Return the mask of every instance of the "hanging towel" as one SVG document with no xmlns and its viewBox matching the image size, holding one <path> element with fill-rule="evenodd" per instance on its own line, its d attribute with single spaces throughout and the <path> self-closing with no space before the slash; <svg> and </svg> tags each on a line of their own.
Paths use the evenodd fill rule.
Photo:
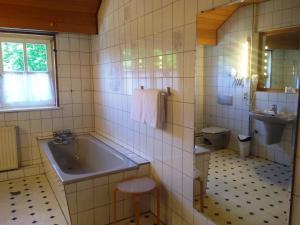
<svg viewBox="0 0 300 225">
<path fill-rule="evenodd" d="M 161 91 L 153 89 L 146 89 L 148 90 L 143 90 L 143 115 L 142 117 L 145 123 L 153 128 L 162 128 L 163 124 L 165 121 L 165 96 L 161 94 L 163 93 Z"/>
<path fill-rule="evenodd" d="M 131 105 L 131 115 L 130 113 L 131 119 L 132 119 L 138 122 L 144 122 L 143 119 L 143 100 L 144 90 L 139 89 L 135 89 L 133 92 L 132 100 Z"/>
</svg>

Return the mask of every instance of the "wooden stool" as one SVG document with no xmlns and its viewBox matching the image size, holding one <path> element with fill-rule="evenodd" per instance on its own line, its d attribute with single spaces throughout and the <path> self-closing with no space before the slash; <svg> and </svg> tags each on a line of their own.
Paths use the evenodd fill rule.
<svg viewBox="0 0 300 225">
<path fill-rule="evenodd" d="M 117 184 L 117 186 L 114 190 L 113 193 L 113 224 L 116 225 L 116 205 L 117 191 L 123 192 L 124 193 L 131 194 L 133 198 L 133 202 L 135 215 L 136 225 L 140 224 L 139 218 L 140 214 L 140 199 L 141 195 L 149 192 L 154 191 L 156 192 L 157 204 L 157 225 L 161 224 L 160 223 L 160 190 L 155 181 L 148 177 L 138 177 L 136 178 L 131 178 L 123 181 Z"/>
<path fill-rule="evenodd" d="M 194 179 L 199 182 L 200 188 L 200 212 L 202 212 L 203 214 L 204 210 L 204 193 L 203 186 L 203 182 L 201 178 L 202 177 L 198 177 Z"/>
<path fill-rule="evenodd" d="M 204 199 L 205 195 L 204 190 L 203 184 L 204 185 L 201 177 L 202 177 L 201 171 L 198 169 L 194 168 L 194 180 L 199 182 L 200 190 L 200 212 L 204 213 Z"/>
</svg>

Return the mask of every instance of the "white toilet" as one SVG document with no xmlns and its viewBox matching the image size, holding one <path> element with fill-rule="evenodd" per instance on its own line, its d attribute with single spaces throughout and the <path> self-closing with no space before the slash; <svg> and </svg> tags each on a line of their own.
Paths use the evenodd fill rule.
<svg viewBox="0 0 300 225">
<path fill-rule="evenodd" d="M 227 147 L 229 143 L 230 135 L 230 130 L 225 128 L 217 127 L 208 127 L 201 130 L 202 133 L 204 138 L 204 143 L 210 145 L 215 149 L 222 149 Z"/>
</svg>

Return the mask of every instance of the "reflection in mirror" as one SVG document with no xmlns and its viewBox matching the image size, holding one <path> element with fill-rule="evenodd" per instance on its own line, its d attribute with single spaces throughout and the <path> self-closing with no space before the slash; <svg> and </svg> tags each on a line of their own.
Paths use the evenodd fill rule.
<svg viewBox="0 0 300 225">
<path fill-rule="evenodd" d="M 295 147 L 296 119 L 298 104 L 298 93 L 287 93 L 263 92 L 257 89 L 257 79 L 261 83 L 262 79 L 257 77 L 258 72 L 261 65 L 257 55 L 253 57 L 253 53 L 261 52 L 258 38 L 253 34 L 253 16 L 255 7 L 251 5 L 238 8 L 231 16 L 218 30 L 216 44 L 212 46 L 197 46 L 197 76 L 195 80 L 196 91 L 194 169 L 194 208 L 211 220 L 213 224 L 222 225 L 230 224 L 235 225 L 288 225 L 290 217 L 291 193 Z M 284 87 L 275 86 L 275 75 L 280 74 L 281 78 L 286 80 L 285 86 L 296 88 L 298 69 L 297 53 L 288 52 L 297 50 L 273 48 L 276 42 L 271 38 L 264 36 L 264 42 L 268 44 L 268 50 L 265 43 L 263 49 L 265 54 L 263 59 L 267 75 L 263 85 L 282 90 Z M 286 75 L 275 71 L 280 67 L 284 68 L 289 63 L 291 69 L 286 69 Z M 286 62 L 281 66 L 277 65 L 286 57 Z M 206 43 L 215 43 L 206 39 Z"/>
<path fill-rule="evenodd" d="M 300 74 L 300 29 L 291 28 L 287 30 L 281 31 L 260 33 L 260 40 L 261 52 L 259 74 L 259 88 L 265 89 L 266 88 L 276 90 L 285 90 L 289 92 L 296 92 L 292 89 L 299 89 L 300 82 L 299 78 Z"/>
</svg>

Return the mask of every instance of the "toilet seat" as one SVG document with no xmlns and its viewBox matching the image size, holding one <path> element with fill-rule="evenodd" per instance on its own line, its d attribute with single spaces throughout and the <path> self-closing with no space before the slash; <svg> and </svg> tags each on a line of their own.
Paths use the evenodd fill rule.
<svg viewBox="0 0 300 225">
<path fill-rule="evenodd" d="M 201 130 L 203 133 L 212 134 L 217 134 L 227 132 L 229 132 L 229 129 L 218 127 L 206 127 L 208 128 L 204 128 Z"/>
</svg>

